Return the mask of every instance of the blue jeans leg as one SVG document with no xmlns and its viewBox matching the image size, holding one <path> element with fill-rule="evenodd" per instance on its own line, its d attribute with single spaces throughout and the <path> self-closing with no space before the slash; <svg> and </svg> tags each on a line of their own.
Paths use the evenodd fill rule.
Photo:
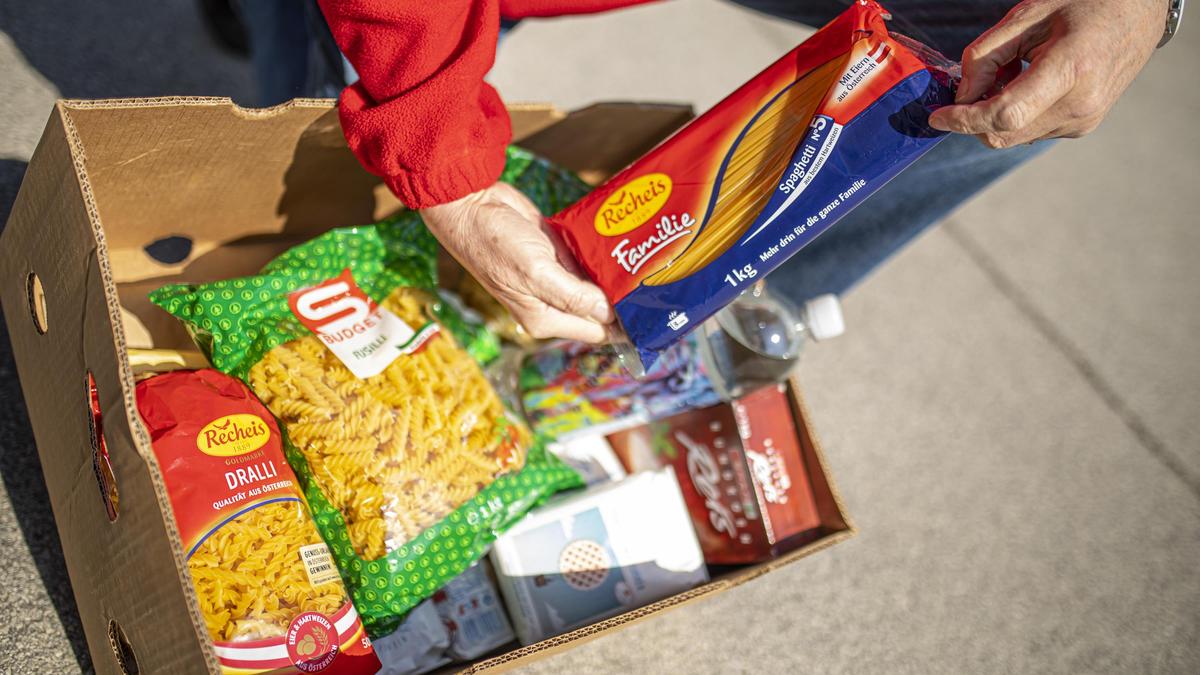
<svg viewBox="0 0 1200 675">
<path fill-rule="evenodd" d="M 321 12 L 316 0 L 293 0 L 302 9 L 308 30 L 307 70 L 308 74 L 304 90 L 304 96 L 315 98 L 337 98 L 347 85 L 357 81 L 358 76 L 339 49 Z"/>
<path fill-rule="evenodd" d="M 303 5 L 294 0 L 252 0 L 238 5 L 241 18 L 248 32 L 251 52 L 251 61 L 256 82 L 258 95 L 256 105 L 264 107 L 278 104 L 304 94 L 308 78 L 309 40 L 309 29 L 306 23 Z"/>
<path fill-rule="evenodd" d="M 990 150 L 972 137 L 951 135 L 779 268 L 769 277 L 772 286 L 798 303 L 820 294 L 845 292 L 916 236 L 1004 174 L 1047 149 L 1048 142 L 1000 151 Z M 893 13 L 892 28 L 920 40 L 954 59 L 960 59 L 963 48 L 1002 18 L 1016 2 L 1012 0 L 885 0 L 883 4 Z M 849 6 L 851 0 L 732 0 L 738 4 L 776 16 L 816 26 L 822 25 Z"/>
<path fill-rule="evenodd" d="M 797 303 L 824 293 L 842 294 L 864 278 L 881 263 L 926 229 L 1004 174 L 1045 150 L 1050 144 L 1040 143 L 999 151 L 988 149 L 972 136 L 952 135 L 944 140 L 771 274 L 768 284 Z"/>
<path fill-rule="evenodd" d="M 331 34 L 315 0 L 307 0 L 301 5 L 296 6 L 302 10 L 307 22 L 306 78 L 303 90 L 303 96 L 323 98 L 337 98 L 344 87 L 357 81 L 358 77 L 352 65 L 341 53 Z M 499 41 L 503 41 L 506 34 L 518 24 L 517 20 L 502 19 L 499 34 Z"/>
</svg>

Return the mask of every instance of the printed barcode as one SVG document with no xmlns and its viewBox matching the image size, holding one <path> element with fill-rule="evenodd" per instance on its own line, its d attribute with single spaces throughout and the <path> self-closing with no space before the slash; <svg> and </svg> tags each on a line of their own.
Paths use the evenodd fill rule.
<svg viewBox="0 0 1200 675">
<path fill-rule="evenodd" d="M 496 640 L 498 635 L 504 632 L 505 628 L 497 611 L 493 609 L 469 618 L 462 625 L 464 636 L 469 643 L 491 642 Z"/>
</svg>

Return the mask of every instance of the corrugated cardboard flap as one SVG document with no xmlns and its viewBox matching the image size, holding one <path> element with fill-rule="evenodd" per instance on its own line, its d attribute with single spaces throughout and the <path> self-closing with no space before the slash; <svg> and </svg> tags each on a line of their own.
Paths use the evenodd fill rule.
<svg viewBox="0 0 1200 675">
<path fill-rule="evenodd" d="M 84 629 L 98 672 L 121 672 L 118 660 L 106 655 L 120 646 L 108 638 L 118 630 L 135 646 L 139 667 L 146 672 L 206 672 L 217 665 L 211 649 L 201 635 L 201 619 L 185 574 L 186 567 L 160 475 L 135 412 L 132 377 L 125 362 L 123 330 L 104 234 L 87 170 L 87 153 L 67 106 L 59 104 L 52 115 L 32 159 L 0 244 L 0 293 L 29 414 Z M 88 371 L 95 377 L 102 415 L 103 433 L 120 497 L 116 522 L 109 522 L 93 468 L 93 444 L 89 437 L 90 403 L 86 387 Z M 43 335 L 29 312 L 28 281 L 35 273 L 45 290 L 47 324 Z M 170 649 L 150 648 L 157 644 L 170 645 Z"/>
</svg>

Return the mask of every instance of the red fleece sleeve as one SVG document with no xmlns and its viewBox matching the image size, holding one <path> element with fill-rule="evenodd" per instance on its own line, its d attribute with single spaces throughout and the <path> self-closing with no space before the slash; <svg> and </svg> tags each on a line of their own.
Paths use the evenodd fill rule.
<svg viewBox="0 0 1200 675">
<path fill-rule="evenodd" d="M 584 14 L 602 12 L 629 6 L 648 3 L 657 0 L 499 0 L 501 16 L 510 19 L 517 19 L 535 17 L 550 17 L 574 14 Z"/>
<path fill-rule="evenodd" d="M 452 201 L 493 184 L 500 176 L 505 162 L 504 148 L 511 138 L 510 118 L 497 92 L 482 79 L 493 65 L 499 28 L 498 0 L 320 0 L 320 5 L 337 43 L 358 73 L 361 81 L 345 89 L 339 100 L 339 115 L 348 143 L 362 164 L 371 172 L 382 177 L 393 192 L 410 208 L 421 208 Z"/>
</svg>

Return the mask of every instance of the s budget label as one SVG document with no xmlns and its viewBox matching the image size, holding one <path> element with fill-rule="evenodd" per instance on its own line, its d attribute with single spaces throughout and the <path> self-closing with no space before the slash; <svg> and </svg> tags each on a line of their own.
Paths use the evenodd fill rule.
<svg viewBox="0 0 1200 675">
<path fill-rule="evenodd" d="M 349 269 L 345 269 L 339 276 L 314 286 L 293 292 L 287 298 L 292 313 L 337 356 L 356 377 L 363 379 L 377 375 L 402 354 L 410 354 L 420 349 L 438 330 L 437 324 L 427 323 L 419 330 L 415 330 L 392 312 L 372 301 L 355 282 Z"/>
</svg>

